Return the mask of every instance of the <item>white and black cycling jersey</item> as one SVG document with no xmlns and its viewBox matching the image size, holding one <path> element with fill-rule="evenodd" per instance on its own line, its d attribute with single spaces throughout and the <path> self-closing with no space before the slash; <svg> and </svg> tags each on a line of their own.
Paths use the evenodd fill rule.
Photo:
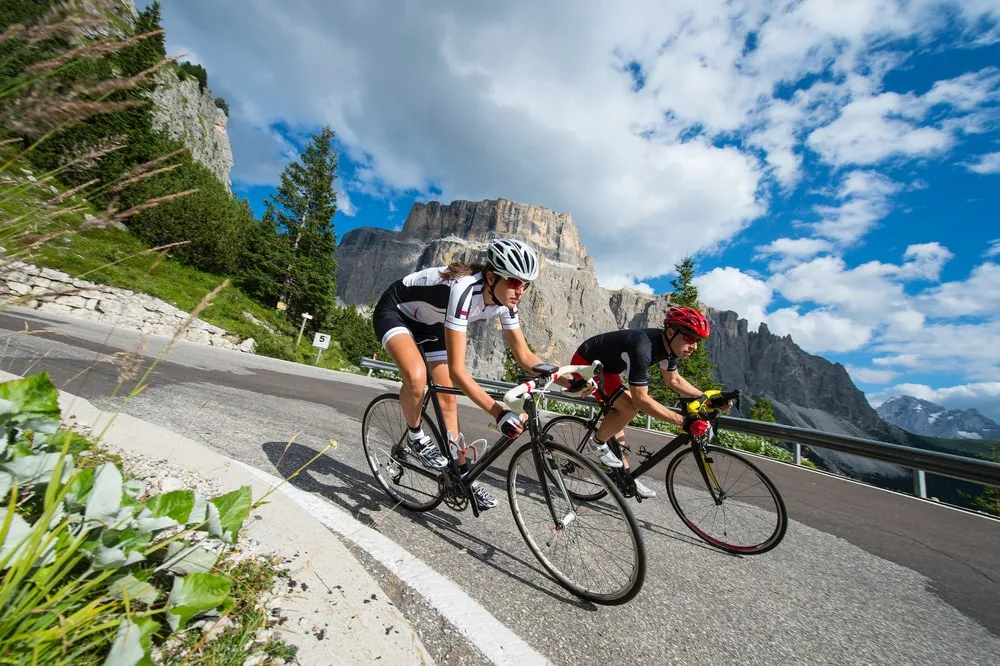
<svg viewBox="0 0 1000 666">
<path fill-rule="evenodd" d="M 399 312 L 411 320 L 430 325 L 443 323 L 447 329 L 465 332 L 469 322 L 499 316 L 503 329 L 508 330 L 520 328 L 517 308 L 498 305 L 486 306 L 483 298 L 484 276 L 480 273 L 448 279 L 442 278 L 441 273 L 446 267 L 433 267 L 407 275 L 389 287 L 385 295 Z"/>
</svg>

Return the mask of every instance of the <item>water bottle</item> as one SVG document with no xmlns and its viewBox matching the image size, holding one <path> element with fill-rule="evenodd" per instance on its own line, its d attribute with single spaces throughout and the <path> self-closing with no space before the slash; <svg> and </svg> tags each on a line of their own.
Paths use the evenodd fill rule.
<svg viewBox="0 0 1000 666">
<path fill-rule="evenodd" d="M 449 430 L 448 435 L 449 447 L 452 458 L 457 460 L 460 453 L 464 453 L 466 449 L 464 435 L 462 432 L 458 433 L 457 437 L 452 437 L 452 436 Z"/>
</svg>

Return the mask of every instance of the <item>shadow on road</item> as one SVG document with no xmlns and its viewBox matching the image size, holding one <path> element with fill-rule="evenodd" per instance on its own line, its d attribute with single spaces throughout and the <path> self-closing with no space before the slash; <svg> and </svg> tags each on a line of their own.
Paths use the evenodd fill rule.
<svg viewBox="0 0 1000 666">
<path fill-rule="evenodd" d="M 287 479 L 298 472 L 289 482 L 301 490 L 320 495 L 348 512 L 360 522 L 377 530 L 383 518 L 377 515 L 394 509 L 387 504 L 387 497 L 371 475 L 362 473 L 328 455 L 317 456 L 318 451 L 303 444 L 271 441 L 263 444 L 262 449 L 271 461 L 280 476 Z M 511 569 L 520 567 L 548 581 L 551 577 L 533 560 L 526 560 L 511 552 L 462 529 L 463 520 L 457 515 L 439 509 L 423 513 L 398 510 L 399 514 L 449 544 L 457 551 L 462 551 L 498 572 L 524 585 L 564 603 L 586 610 L 597 610 L 597 606 L 557 589 L 548 589 Z M 500 493 L 507 492 L 497 482 L 484 475 L 479 478 Z M 314 457 L 314 462 L 302 469 Z"/>
</svg>

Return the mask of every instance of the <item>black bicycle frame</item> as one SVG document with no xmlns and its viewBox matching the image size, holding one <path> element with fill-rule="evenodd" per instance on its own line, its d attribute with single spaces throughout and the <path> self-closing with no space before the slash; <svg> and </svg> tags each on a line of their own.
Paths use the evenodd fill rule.
<svg viewBox="0 0 1000 666">
<path fill-rule="evenodd" d="M 704 481 L 716 504 L 722 503 L 713 480 L 709 478 L 704 459 L 704 453 L 689 433 L 682 433 L 677 435 L 668 443 L 654 453 L 649 453 L 644 447 L 634 453 L 644 460 L 637 468 L 629 467 L 629 476 L 633 479 L 640 477 L 656 465 L 674 453 L 686 446 L 691 446 L 697 461 Z M 588 420 L 588 431 L 596 434 L 600 422 L 612 408 L 608 401 L 602 400 L 600 410 Z M 621 449 L 620 444 L 614 452 L 621 458 Z M 605 395 L 602 390 L 597 388 L 603 399 Z"/>
<path fill-rule="evenodd" d="M 492 445 L 484 456 L 477 459 L 464 477 L 458 472 L 456 459 L 451 455 L 447 429 L 438 397 L 438 393 L 465 395 L 460 389 L 436 384 L 429 380 L 421 407 L 421 413 L 425 412 L 429 401 L 433 406 L 434 414 L 446 442 L 447 451 L 442 452 L 450 461 L 449 472 L 461 485 L 476 517 L 480 514 L 476 503 L 471 495 L 471 484 L 516 440 L 502 434 L 499 439 Z M 528 416 L 526 425 L 533 444 L 541 441 L 541 430 L 538 419 L 535 397 L 529 394 L 523 405 Z M 547 484 L 541 485 L 555 525 L 562 525 L 562 519 L 555 514 L 554 504 L 551 500 Z M 534 446 L 533 456 L 538 472 L 542 473 L 544 463 L 539 446 Z"/>
<path fill-rule="evenodd" d="M 471 485 L 508 447 L 514 440 L 501 434 L 500 438 L 489 449 L 484 456 L 479 458 L 470 468 L 467 474 L 463 478 L 459 473 L 456 459 L 451 455 L 448 437 L 448 432 L 438 397 L 438 393 L 458 395 L 465 395 L 460 389 L 453 387 L 438 385 L 429 380 L 421 407 L 421 413 L 425 413 L 428 402 L 432 403 L 434 413 L 443 436 L 446 449 L 443 453 L 450 463 L 450 472 L 454 478 L 459 481 L 472 508 L 474 516 L 479 517 L 479 510 L 471 494 Z"/>
</svg>

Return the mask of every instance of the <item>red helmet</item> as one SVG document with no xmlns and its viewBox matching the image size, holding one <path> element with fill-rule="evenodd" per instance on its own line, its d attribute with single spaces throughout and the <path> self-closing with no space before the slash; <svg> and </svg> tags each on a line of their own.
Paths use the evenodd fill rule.
<svg viewBox="0 0 1000 666">
<path fill-rule="evenodd" d="M 701 338 L 705 338 L 709 336 L 711 327 L 707 319 L 702 313 L 695 309 L 687 307 L 670 307 L 664 320 L 664 327 L 672 327 L 677 329 L 686 334 L 694 335 Z"/>
</svg>

